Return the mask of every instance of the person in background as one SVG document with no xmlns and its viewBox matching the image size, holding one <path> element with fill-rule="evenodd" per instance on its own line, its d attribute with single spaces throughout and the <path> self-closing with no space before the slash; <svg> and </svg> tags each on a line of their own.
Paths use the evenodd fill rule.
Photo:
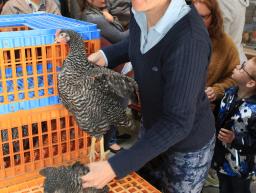
<svg viewBox="0 0 256 193">
<path fill-rule="evenodd" d="M 250 193 L 250 186 L 256 159 L 255 160 L 256 150 L 256 56 L 241 65 L 238 65 L 233 71 L 232 78 L 237 82 L 237 87 L 232 87 L 227 90 L 224 97 L 221 102 L 220 109 L 216 124 L 217 130 L 217 140 L 213 162 L 214 167 L 217 171 L 219 182 L 219 187 L 220 193 Z"/>
<path fill-rule="evenodd" d="M 235 85 L 235 81 L 231 77 L 232 72 L 236 65 L 240 64 L 239 56 L 235 45 L 231 38 L 223 31 L 223 20 L 219 6 L 217 0 L 192 0 L 194 5 L 202 19 L 209 33 L 211 39 L 212 45 L 212 53 L 210 63 L 208 69 L 208 73 L 205 91 L 209 99 L 214 106 L 218 106 L 218 102 L 220 101 L 224 94 L 225 89 L 231 87 L 229 86 Z"/>
<path fill-rule="evenodd" d="M 129 24 L 130 18 L 131 0 L 107 0 L 109 11 L 111 14 L 112 15 L 118 18 L 118 19 L 124 28 L 127 29 Z"/>
<path fill-rule="evenodd" d="M 58 6 L 54 0 L 9 0 L 4 6 L 1 13 L 2 15 L 13 14 L 25 14 L 32 13 L 40 11 L 42 11 L 46 12 L 60 15 L 60 10 Z"/>
<path fill-rule="evenodd" d="M 188 6 L 184 0 L 160 0 L 156 1 L 142 0 L 132 0 L 132 13 L 129 26 L 130 36 L 117 44 L 107 47 L 89 56 L 90 61 L 102 66 L 112 68 L 121 63 L 131 61 L 133 66 L 135 79 L 138 83 L 143 123 L 140 132 L 140 139 L 129 149 L 121 151 L 106 161 L 102 161 L 89 164 L 90 172 L 82 177 L 83 187 L 92 187 L 101 188 L 115 177 L 121 178 L 133 171 L 137 170 L 154 158 L 160 155 L 164 158 L 162 164 L 162 192 L 188 193 L 200 193 L 211 162 L 215 141 L 215 131 L 214 118 L 205 91 L 205 85 L 207 69 L 211 52 L 211 41 L 200 17 L 193 6 Z"/>
<path fill-rule="evenodd" d="M 230 35 L 237 47 L 239 53 L 240 59 L 240 63 L 241 63 L 247 60 L 246 56 L 245 56 L 242 44 L 242 36 L 244 28 L 245 22 L 245 17 L 246 9 L 249 5 L 249 0 L 218 0 L 223 16 L 224 20 L 224 31 L 229 35 Z"/>
<path fill-rule="evenodd" d="M 107 8 L 107 5 L 105 0 L 85 0 L 86 2 L 85 8 L 83 11 L 82 16 L 82 20 L 93 23 L 97 24 L 98 27 L 101 31 L 101 36 L 110 42 L 115 43 L 120 41 L 129 36 L 129 31 L 124 29 L 122 25 L 119 21 L 117 17 L 112 16 L 109 12 Z"/>
<path fill-rule="evenodd" d="M 85 0 L 64 0 L 68 2 L 67 3 L 68 7 L 67 5 L 69 12 L 69 16 L 72 18 L 80 20 L 82 17 L 82 10 L 84 9 L 85 5 Z"/>
<path fill-rule="evenodd" d="M 203 21 L 209 33 L 211 39 L 212 45 L 212 53 L 211 58 L 208 69 L 208 73 L 205 91 L 211 103 L 212 109 L 216 118 L 217 117 L 220 100 L 223 98 L 225 89 L 235 85 L 235 81 L 231 78 L 232 72 L 236 65 L 240 64 L 239 56 L 235 45 L 232 40 L 223 30 L 223 20 L 219 6 L 217 0 L 193 0 L 192 2 L 197 10 Z M 210 169 L 205 185 L 218 186 L 218 179 L 216 173 L 213 169 Z"/>
</svg>

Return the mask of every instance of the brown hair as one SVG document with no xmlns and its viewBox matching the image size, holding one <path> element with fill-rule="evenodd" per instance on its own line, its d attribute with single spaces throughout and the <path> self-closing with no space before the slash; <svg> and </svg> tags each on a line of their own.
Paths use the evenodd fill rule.
<svg viewBox="0 0 256 193">
<path fill-rule="evenodd" d="M 223 19 L 219 5 L 217 1 L 218 0 L 194 0 L 191 2 L 195 3 L 197 2 L 205 4 L 207 7 L 211 12 L 211 23 L 208 30 L 209 34 L 211 38 L 215 38 L 218 39 L 222 37 L 224 32 L 223 25 Z"/>
</svg>

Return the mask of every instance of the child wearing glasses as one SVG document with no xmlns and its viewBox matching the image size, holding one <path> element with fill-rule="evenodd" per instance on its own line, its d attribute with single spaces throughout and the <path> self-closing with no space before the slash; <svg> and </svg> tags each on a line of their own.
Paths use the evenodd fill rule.
<svg viewBox="0 0 256 193">
<path fill-rule="evenodd" d="M 217 134 L 217 138 L 213 160 L 213 165 L 217 172 L 219 180 L 219 185 L 220 193 L 250 193 L 250 188 L 251 178 L 254 173 L 255 158 L 256 152 L 256 56 L 241 65 L 238 65 L 233 71 L 232 78 L 237 82 L 237 87 L 232 87 L 226 90 L 225 94 L 221 102 L 220 109 L 216 122 Z"/>
</svg>

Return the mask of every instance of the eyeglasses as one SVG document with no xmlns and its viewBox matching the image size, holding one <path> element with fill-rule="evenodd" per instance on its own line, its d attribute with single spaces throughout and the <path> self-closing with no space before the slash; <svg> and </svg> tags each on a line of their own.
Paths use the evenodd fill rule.
<svg viewBox="0 0 256 193">
<path fill-rule="evenodd" d="M 246 62 L 243 62 L 239 69 L 239 70 L 243 70 L 252 80 L 256 81 L 254 77 L 246 70 L 245 71 Z"/>
<path fill-rule="evenodd" d="M 199 15 L 201 16 L 203 20 L 207 20 L 211 15 L 211 13 L 207 14 L 209 15 Z"/>
</svg>

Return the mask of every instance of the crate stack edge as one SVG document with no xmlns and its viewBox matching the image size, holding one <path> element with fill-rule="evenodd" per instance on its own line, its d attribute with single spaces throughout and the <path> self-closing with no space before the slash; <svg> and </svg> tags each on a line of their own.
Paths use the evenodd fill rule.
<svg viewBox="0 0 256 193">
<path fill-rule="evenodd" d="M 32 14 L 0 16 L 0 180 L 1 178 L 0 188 L 11 182 L 15 179 L 26 180 L 23 176 L 29 178 L 39 171 L 39 169 L 49 166 L 56 166 L 71 162 L 76 160 L 87 161 L 87 152 L 90 141 L 90 137 L 79 129 L 73 118 L 61 104 L 58 96 L 57 87 L 57 75 L 61 68 L 62 64 L 68 53 L 68 46 L 64 44 L 54 44 L 55 34 L 57 29 L 73 29 L 81 34 L 85 42 L 86 50 L 87 54 L 91 54 L 100 48 L 100 34 L 95 24 L 79 21 L 73 19 L 46 13 L 40 14 Z"/>
</svg>

